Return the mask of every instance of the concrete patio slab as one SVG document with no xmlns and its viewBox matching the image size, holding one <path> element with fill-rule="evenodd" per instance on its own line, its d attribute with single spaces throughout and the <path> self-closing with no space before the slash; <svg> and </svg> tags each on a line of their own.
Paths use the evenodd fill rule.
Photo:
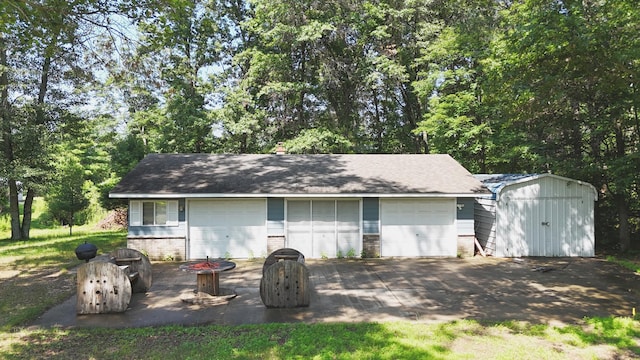
<svg viewBox="0 0 640 360">
<path fill-rule="evenodd" d="M 306 260 L 310 273 L 311 303 L 309 307 L 286 309 L 269 309 L 262 304 L 259 291 L 263 260 L 237 261 L 236 269 L 221 274 L 220 287 L 235 291 L 236 297 L 228 301 L 210 304 L 187 304 L 180 299 L 194 294 L 196 276 L 179 270 L 181 263 L 153 262 L 153 285 L 148 293 L 133 295 L 127 311 L 119 314 L 75 315 L 76 296 L 46 312 L 31 325 L 38 327 L 110 327 L 114 328 L 174 325 L 226 324 L 231 325 L 279 322 L 379 322 L 404 320 L 426 322 L 472 319 L 493 321 L 520 320 L 538 323 L 577 323 L 586 316 L 630 316 L 633 308 L 640 310 L 640 279 L 638 275 L 598 258 L 544 258 L 502 259 L 477 257 L 464 259 L 443 258 L 429 259 Z"/>
</svg>

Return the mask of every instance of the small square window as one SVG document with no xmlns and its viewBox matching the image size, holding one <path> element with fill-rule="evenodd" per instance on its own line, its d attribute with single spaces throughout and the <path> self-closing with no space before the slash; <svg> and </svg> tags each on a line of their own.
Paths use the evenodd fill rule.
<svg viewBox="0 0 640 360">
<path fill-rule="evenodd" d="M 143 225 L 166 225 L 167 221 L 167 205 L 166 201 L 144 201 L 142 208 L 142 213 Z"/>
</svg>

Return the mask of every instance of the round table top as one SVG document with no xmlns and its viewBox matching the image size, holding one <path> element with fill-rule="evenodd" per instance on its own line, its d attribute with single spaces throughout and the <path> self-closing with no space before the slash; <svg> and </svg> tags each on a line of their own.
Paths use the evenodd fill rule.
<svg viewBox="0 0 640 360">
<path fill-rule="evenodd" d="M 208 260 L 197 262 L 192 262 L 185 264 L 179 266 L 180 270 L 198 274 L 208 274 L 226 271 L 232 269 L 236 267 L 235 263 L 230 261 L 219 259 L 214 260 Z"/>
</svg>

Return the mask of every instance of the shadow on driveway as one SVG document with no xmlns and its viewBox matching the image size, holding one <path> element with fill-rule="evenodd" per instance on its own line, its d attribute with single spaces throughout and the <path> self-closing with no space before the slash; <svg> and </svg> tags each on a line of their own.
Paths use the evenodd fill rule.
<svg viewBox="0 0 640 360">
<path fill-rule="evenodd" d="M 120 314 L 75 315 L 75 296 L 45 313 L 32 324 L 37 327 L 136 327 L 166 325 L 226 324 L 231 325 L 276 322 L 376 322 L 406 320 L 428 322 L 470 319 L 493 321 L 520 320 L 534 323 L 567 324 L 577 323 L 585 317 L 602 316 L 631 316 L 633 307 L 640 310 L 640 288 L 637 274 L 599 258 L 543 258 L 501 259 L 476 257 L 465 259 L 441 258 L 410 259 L 324 260 L 306 260 L 311 276 L 311 303 L 309 307 L 289 309 L 267 309 L 261 302 L 259 291 L 263 260 L 237 261 L 236 269 L 221 274 L 220 287 L 236 291 L 238 297 L 215 304 L 194 305 L 183 302 L 182 298 L 192 296 L 196 286 L 195 275 L 178 270 L 180 263 L 153 262 L 153 287 L 145 294 L 133 294 L 128 311 Z"/>
</svg>

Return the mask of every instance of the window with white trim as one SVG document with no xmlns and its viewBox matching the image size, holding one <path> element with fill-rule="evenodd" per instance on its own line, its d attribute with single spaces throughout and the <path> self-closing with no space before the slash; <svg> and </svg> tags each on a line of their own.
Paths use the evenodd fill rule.
<svg viewBox="0 0 640 360">
<path fill-rule="evenodd" d="M 174 200 L 132 200 L 130 203 L 130 225 L 135 226 L 174 226 L 178 225 L 178 201 Z"/>
<path fill-rule="evenodd" d="M 142 225 L 166 225 L 167 217 L 167 210 L 166 201 L 142 201 Z"/>
</svg>

